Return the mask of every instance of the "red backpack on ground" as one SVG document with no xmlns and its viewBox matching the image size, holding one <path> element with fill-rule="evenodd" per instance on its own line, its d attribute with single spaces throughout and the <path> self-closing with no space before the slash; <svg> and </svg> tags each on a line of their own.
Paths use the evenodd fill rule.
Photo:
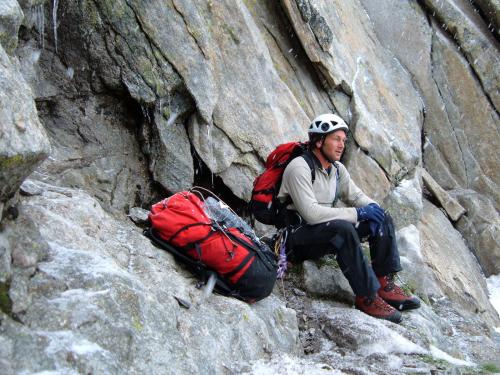
<svg viewBox="0 0 500 375">
<path fill-rule="evenodd" d="M 296 142 L 291 142 L 277 146 L 275 150 L 271 152 L 267 158 L 265 165 L 265 171 L 255 179 L 249 206 L 250 211 L 259 222 L 269 225 L 274 225 L 279 228 L 286 226 L 285 213 L 285 209 L 289 202 L 280 202 L 277 198 L 281 185 L 283 173 L 290 161 L 299 156 L 303 156 L 311 170 L 312 183 L 315 179 L 315 173 L 314 162 L 311 155 L 307 150 L 308 143 Z"/>
<path fill-rule="evenodd" d="M 176 194 L 153 205 L 149 217 L 151 227 L 146 234 L 152 239 L 154 243 L 169 251 L 186 264 L 206 282 L 208 271 L 217 273 L 216 290 L 223 294 L 228 295 L 250 302 L 254 302 L 268 296 L 272 291 L 276 278 L 276 262 L 274 253 L 253 234 L 255 241 L 241 231 L 239 227 L 230 227 L 226 223 L 215 220 L 206 202 L 193 192 L 184 191 Z M 244 223 L 234 212 L 235 221 Z M 211 199 L 222 208 L 221 201 Z M 229 214 L 230 209 L 225 208 Z"/>
</svg>

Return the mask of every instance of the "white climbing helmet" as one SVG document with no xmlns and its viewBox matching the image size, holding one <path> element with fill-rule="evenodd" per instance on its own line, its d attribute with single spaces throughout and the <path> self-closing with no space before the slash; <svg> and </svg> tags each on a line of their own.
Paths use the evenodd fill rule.
<svg viewBox="0 0 500 375">
<path fill-rule="evenodd" d="M 327 134 L 333 132 L 337 130 L 342 129 L 347 133 L 348 127 L 344 120 L 335 114 L 328 113 L 324 114 L 318 116 L 312 121 L 308 130 L 308 133 Z"/>
</svg>

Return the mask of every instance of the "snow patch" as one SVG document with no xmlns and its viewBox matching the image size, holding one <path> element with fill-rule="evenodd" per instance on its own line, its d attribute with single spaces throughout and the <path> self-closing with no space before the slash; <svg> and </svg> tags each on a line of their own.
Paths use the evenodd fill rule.
<svg viewBox="0 0 500 375">
<path fill-rule="evenodd" d="M 81 289 L 70 289 L 72 290 L 67 290 L 61 293 L 61 297 L 72 298 L 82 298 L 89 299 L 94 296 L 99 295 L 104 295 L 108 294 L 110 290 L 108 289 L 96 291 L 92 291 Z"/>
<path fill-rule="evenodd" d="M 96 352 L 103 351 L 103 350 L 100 346 L 95 343 L 89 342 L 85 340 L 75 343 L 71 346 L 71 351 L 79 355 L 83 355 Z"/>
<path fill-rule="evenodd" d="M 79 355 L 84 355 L 98 353 L 104 355 L 108 352 L 97 344 L 89 341 L 84 338 L 75 336 L 75 334 L 71 331 L 56 331 L 54 332 L 44 332 L 40 333 L 41 336 L 48 339 L 49 343 L 45 350 L 48 355 L 53 355 L 59 352 L 72 352 Z"/>
<path fill-rule="evenodd" d="M 92 291 L 81 289 L 71 289 L 61 293 L 58 297 L 53 298 L 48 301 L 63 307 L 68 308 L 71 304 L 84 303 L 89 306 L 88 302 L 94 299 L 95 297 L 109 294 L 111 290 L 107 289 L 98 291 Z"/>
<path fill-rule="evenodd" d="M 498 275 L 493 275 L 486 279 L 489 298 L 490 302 L 500 316 L 500 274 Z M 500 333 L 500 327 L 495 327 L 495 331 L 499 333 Z"/>
<path fill-rule="evenodd" d="M 459 359 L 456 358 L 451 356 L 443 351 L 432 345 L 430 345 L 430 352 L 433 357 L 444 360 L 452 364 L 460 366 L 476 366 L 476 364 L 471 362 Z"/>
<path fill-rule="evenodd" d="M 389 360 L 387 364 L 387 367 L 392 370 L 398 370 L 402 368 L 403 364 L 403 360 L 400 358 L 394 355 L 390 355 L 392 356 L 389 356 Z"/>
<path fill-rule="evenodd" d="M 384 338 L 372 344 L 364 346 L 359 349 L 359 353 L 367 356 L 374 353 L 388 354 L 389 353 L 416 354 L 424 354 L 429 353 L 425 349 L 405 338 L 399 334 L 385 327 L 381 331 L 382 335 L 379 336 Z"/>
<path fill-rule="evenodd" d="M 107 276 L 115 275 L 130 279 L 131 276 L 122 269 L 111 259 L 102 257 L 100 254 L 62 246 L 54 242 L 49 242 L 50 247 L 53 258 L 50 262 L 44 262 L 39 264 L 39 269 L 44 272 L 58 279 L 68 277 L 68 273 L 73 273 L 74 277 L 78 274 L 92 276 L 93 279 L 106 275 Z"/>
<path fill-rule="evenodd" d="M 72 369 L 65 367 L 63 368 L 59 368 L 56 370 L 46 370 L 39 372 L 34 373 L 32 372 L 28 372 L 24 371 L 19 373 L 19 375 L 63 375 L 61 374 L 68 375 L 73 375 L 73 374 L 77 375 L 80 374 L 76 371 Z"/>
<path fill-rule="evenodd" d="M 274 356 L 271 360 L 267 361 L 262 359 L 252 363 L 251 369 L 245 368 L 240 374 L 257 375 L 293 374 L 325 375 L 325 374 L 332 375 L 340 375 L 344 373 L 334 369 L 329 365 L 325 363 L 315 363 L 306 359 L 297 357 L 293 357 L 286 354 L 283 354 L 278 356 Z"/>
<path fill-rule="evenodd" d="M 402 247 L 412 254 L 416 254 L 420 259 L 423 259 L 420 243 L 420 235 L 419 231 L 416 226 L 412 224 L 401 229 L 396 232 L 397 242 L 400 247 Z"/>
</svg>

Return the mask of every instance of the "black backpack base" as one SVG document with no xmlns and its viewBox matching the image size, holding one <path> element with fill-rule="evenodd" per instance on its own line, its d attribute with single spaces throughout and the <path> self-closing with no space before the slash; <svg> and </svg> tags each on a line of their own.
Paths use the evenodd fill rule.
<svg viewBox="0 0 500 375">
<path fill-rule="evenodd" d="M 145 236 L 149 238 L 155 246 L 172 254 L 176 260 L 185 265 L 199 279 L 198 288 L 206 284 L 212 274 L 216 276 L 214 291 L 219 294 L 224 296 L 233 297 L 248 303 L 254 303 L 270 295 L 273 289 L 276 279 L 276 272 L 268 272 L 270 265 L 276 271 L 277 269 L 276 261 L 273 253 L 269 252 L 263 253 L 264 261 L 260 256 L 256 256 L 253 262 L 243 276 L 234 284 L 201 262 L 195 260 L 187 256 L 182 249 L 179 249 L 161 238 L 153 228 L 148 228 L 143 231 Z"/>
</svg>

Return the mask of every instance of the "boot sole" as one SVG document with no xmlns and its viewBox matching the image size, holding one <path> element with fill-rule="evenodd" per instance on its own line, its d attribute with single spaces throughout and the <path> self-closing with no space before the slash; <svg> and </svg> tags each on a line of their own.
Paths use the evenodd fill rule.
<svg viewBox="0 0 500 375">
<path fill-rule="evenodd" d="M 403 318 L 402 314 L 398 311 L 396 309 L 396 311 L 393 315 L 389 316 L 383 316 L 373 315 L 366 312 L 356 306 L 356 310 L 357 309 L 362 312 L 371 317 L 379 319 L 387 320 L 397 324 L 401 323 L 401 322 Z"/>
<path fill-rule="evenodd" d="M 378 318 L 387 320 L 397 324 L 401 323 L 403 318 L 401 314 L 397 315 L 389 317 L 378 317 Z"/>
<path fill-rule="evenodd" d="M 398 310 L 397 312 L 399 313 L 389 316 L 379 316 L 366 314 L 375 318 L 386 320 L 397 324 L 401 323 L 403 318 L 401 312 L 400 314 Z"/>
<path fill-rule="evenodd" d="M 404 311 L 414 309 L 416 309 L 420 307 L 420 301 L 418 300 L 406 300 L 402 302 L 400 301 L 389 300 L 385 300 L 387 303 L 396 309 L 400 311 Z"/>
</svg>

